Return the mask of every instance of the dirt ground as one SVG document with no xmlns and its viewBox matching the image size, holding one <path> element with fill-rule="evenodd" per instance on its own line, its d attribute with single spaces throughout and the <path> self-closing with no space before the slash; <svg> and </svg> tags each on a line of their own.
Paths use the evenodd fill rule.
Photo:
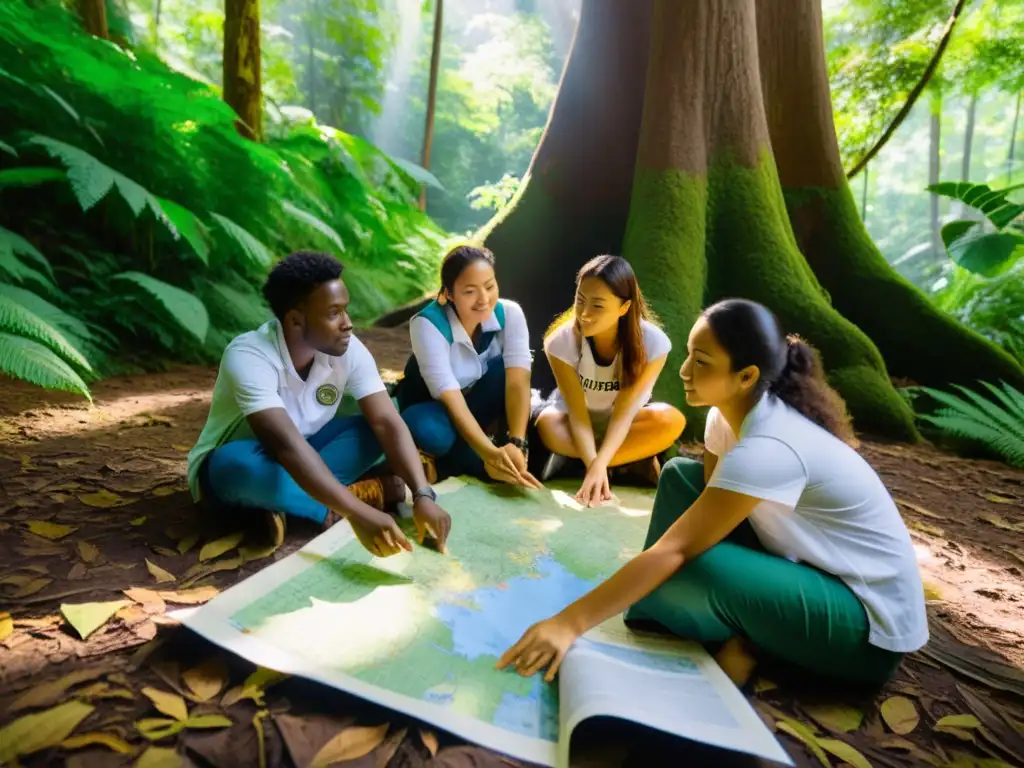
<svg viewBox="0 0 1024 768">
<path fill-rule="evenodd" d="M 285 545 L 271 553 L 240 519 L 202 517 L 187 496 L 185 458 L 206 417 L 215 369 L 184 367 L 167 373 L 117 378 L 94 386 L 95 404 L 0 378 L 0 726 L 0 761 L 14 742 L 42 747 L 20 760 L 22 765 L 114 766 L 119 765 L 308 766 L 327 743 L 338 765 L 376 767 L 517 765 L 514 761 L 423 728 L 414 721 L 300 680 L 248 680 L 252 665 L 224 654 L 165 617 L 164 610 L 201 602 L 299 547 L 317 532 L 310 526 L 291 525 Z M 895 679 L 881 692 L 795 679 L 782 670 L 764 670 L 749 698 L 799 765 L 950 766 L 1024 765 L 1024 472 L 991 462 L 964 460 L 933 449 L 865 441 L 862 451 L 891 489 L 913 535 L 926 585 L 932 636 L 925 650 L 908 656 Z M 753 765 L 757 762 L 690 747 L 638 728 L 603 722 L 583 729 L 573 742 L 574 764 L 590 766 Z M 405 329 L 374 329 L 361 334 L 389 378 L 401 369 L 407 350 Z M 109 618 L 83 640 L 61 615 L 61 605 L 113 601 Z"/>
</svg>

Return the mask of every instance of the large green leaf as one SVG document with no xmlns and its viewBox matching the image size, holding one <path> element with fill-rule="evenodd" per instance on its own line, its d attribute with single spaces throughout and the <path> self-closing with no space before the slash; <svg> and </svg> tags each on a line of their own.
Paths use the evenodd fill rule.
<svg viewBox="0 0 1024 768">
<path fill-rule="evenodd" d="M 965 182 L 940 182 L 926 188 L 932 193 L 953 198 L 978 209 L 988 218 L 997 229 L 1003 228 L 1024 211 L 1024 205 L 1010 202 L 1007 198 L 1008 193 L 1017 189 L 1024 188 L 1024 184 L 1019 184 L 993 191 L 988 185 Z"/>
<path fill-rule="evenodd" d="M 210 249 L 207 237 L 207 230 L 198 218 L 192 212 L 172 201 L 161 198 L 157 198 L 160 207 L 171 225 L 172 233 L 176 237 L 180 236 L 186 240 L 203 263 L 208 266 Z"/>
<path fill-rule="evenodd" d="M 273 256 L 266 246 L 244 228 L 222 215 L 211 212 L 211 216 L 221 227 L 239 246 L 248 259 L 256 266 L 264 268 L 269 267 L 273 261 Z"/>
<path fill-rule="evenodd" d="M 0 295 L 0 330 L 22 336 L 41 343 L 87 371 L 92 371 L 92 367 L 85 358 L 64 335 L 63 333 L 21 304 L 8 296 Z"/>
<path fill-rule="evenodd" d="M 180 326 L 194 336 L 200 342 L 204 341 L 209 328 L 209 318 L 206 308 L 199 299 L 183 290 L 146 274 L 133 271 L 117 274 L 113 278 L 129 281 L 140 287 L 159 302 L 162 306 Z"/>
<path fill-rule="evenodd" d="M 9 187 L 30 187 L 52 181 L 67 180 L 67 175 L 64 171 L 52 168 L 41 167 L 39 168 L 17 168 L 0 171 L 0 190 Z"/>
<path fill-rule="evenodd" d="M 298 220 L 319 232 L 329 239 L 338 248 L 340 252 L 344 253 L 346 249 L 345 245 L 340 235 L 329 225 L 314 215 L 303 210 L 288 201 L 282 201 L 282 206 L 286 212 Z"/>
<path fill-rule="evenodd" d="M 59 329 L 69 336 L 95 342 L 95 336 L 86 324 L 82 321 L 42 298 L 34 292 L 8 284 L 0 283 L 0 298 L 5 296 L 14 300 L 51 325 Z"/>
<path fill-rule="evenodd" d="M 78 392 L 91 400 L 91 395 L 84 381 L 66 362 L 45 346 L 24 337 L 0 332 L 0 372 L 22 379 L 42 388 Z"/>
<path fill-rule="evenodd" d="M 444 188 L 440 181 L 428 170 L 410 161 L 400 158 L 386 155 L 389 162 L 398 169 L 408 175 L 417 183 L 432 187 L 439 190 L 443 190 Z"/>
<path fill-rule="evenodd" d="M 986 277 L 995 277 L 1004 272 L 1014 264 L 1024 251 L 1024 235 L 1011 230 L 999 232 L 985 232 L 980 223 L 964 229 L 965 221 L 953 221 L 943 227 L 942 234 L 948 254 L 953 261 L 963 268 Z"/>
<path fill-rule="evenodd" d="M 0 151 L 3 151 L 17 158 L 18 154 L 14 147 L 0 140 Z"/>
</svg>

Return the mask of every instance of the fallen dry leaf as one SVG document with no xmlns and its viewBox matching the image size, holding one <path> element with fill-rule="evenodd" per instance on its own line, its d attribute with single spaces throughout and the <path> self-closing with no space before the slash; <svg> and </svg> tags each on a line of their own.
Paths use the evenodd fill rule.
<svg viewBox="0 0 1024 768">
<path fill-rule="evenodd" d="M 200 563 L 213 559 L 222 555 L 238 546 L 244 538 L 244 532 L 238 532 L 220 538 L 205 544 L 200 551 L 199 558 Z"/>
<path fill-rule="evenodd" d="M 143 588 L 134 588 L 122 591 L 126 596 L 142 606 L 147 613 L 152 614 L 156 614 L 163 613 L 166 609 L 166 605 L 164 601 L 157 592 Z"/>
<path fill-rule="evenodd" d="M 379 748 L 375 756 L 375 768 L 386 768 L 406 737 L 408 728 L 402 728 L 388 736 L 384 743 Z M 266 768 L 265 765 L 260 768 Z"/>
<path fill-rule="evenodd" d="M 69 580 L 79 580 L 85 577 L 87 573 L 87 567 L 82 563 L 75 563 L 69 571 L 66 577 Z"/>
<path fill-rule="evenodd" d="M 981 724 L 977 717 L 971 714 L 959 714 L 945 716 L 939 719 L 934 726 L 938 729 L 947 728 L 974 729 L 980 727 Z"/>
<path fill-rule="evenodd" d="M 356 759 L 371 752 L 383 741 L 390 726 L 386 723 L 378 726 L 352 726 L 345 728 L 322 747 L 311 762 L 310 768 L 325 768 L 337 762 Z"/>
<path fill-rule="evenodd" d="M 937 520 L 944 520 L 947 519 L 943 516 L 933 512 L 924 507 L 903 499 L 898 498 L 894 499 L 896 503 L 922 515 Z"/>
<path fill-rule="evenodd" d="M 109 683 L 103 682 L 96 682 L 75 692 L 74 697 L 82 699 L 106 699 L 119 698 L 134 701 L 134 694 L 129 690 L 122 688 L 112 688 Z"/>
<path fill-rule="evenodd" d="M 774 690 L 778 688 L 778 685 L 769 679 L 759 677 L 756 681 L 754 687 L 754 693 L 759 694 Z"/>
<path fill-rule="evenodd" d="M 101 627 L 121 608 L 130 603 L 126 600 L 101 602 L 78 604 L 61 604 L 60 609 L 62 614 L 67 621 L 78 632 L 81 639 L 85 640 L 95 631 Z"/>
<path fill-rule="evenodd" d="M 60 746 L 65 749 L 71 750 L 94 745 L 101 745 L 121 754 L 131 754 L 135 749 L 123 739 L 116 734 L 107 732 L 90 732 L 69 737 L 61 742 Z"/>
<path fill-rule="evenodd" d="M 161 591 L 156 593 L 166 602 L 178 604 L 197 604 L 206 602 L 219 594 L 219 590 L 215 587 L 211 586 L 205 586 L 192 589 L 176 591 Z"/>
<path fill-rule="evenodd" d="M 23 598 L 38 593 L 51 584 L 53 580 L 49 578 L 41 578 L 32 579 L 21 587 L 12 592 L 8 593 L 7 597 L 12 598 Z"/>
<path fill-rule="evenodd" d="M 216 656 L 209 659 L 201 665 L 185 671 L 182 675 L 183 682 L 195 695 L 201 701 L 208 701 L 217 695 L 227 683 L 229 675 L 227 667 L 222 658 Z"/>
<path fill-rule="evenodd" d="M 267 768 L 267 761 L 264 726 L 262 721 L 268 716 L 267 710 L 260 710 L 253 716 L 252 723 L 257 735 L 258 765 L 259 768 Z"/>
<path fill-rule="evenodd" d="M 141 692 L 145 696 L 150 699 L 156 709 L 160 712 L 179 721 L 185 722 L 188 718 L 188 714 L 186 702 L 182 697 L 175 694 L 150 687 L 144 687 Z"/>
<path fill-rule="evenodd" d="M 130 521 L 130 525 L 137 527 L 142 525 L 147 521 L 147 516 L 140 516 Z"/>
<path fill-rule="evenodd" d="M 191 447 L 189 446 L 178 444 L 171 444 L 171 448 L 177 451 L 187 453 L 191 451 Z"/>
<path fill-rule="evenodd" d="M 916 520 L 910 520 L 906 522 L 910 528 L 932 536 L 940 537 L 944 536 L 944 529 Z"/>
<path fill-rule="evenodd" d="M 437 737 L 433 732 L 427 729 L 421 728 L 419 730 L 419 735 L 420 739 L 429 752 L 432 757 L 436 756 L 439 746 Z"/>
<path fill-rule="evenodd" d="M 965 742 L 975 742 L 975 735 L 970 731 L 964 729 L 952 727 L 944 727 L 942 728 L 936 728 L 937 732 L 953 736 Z"/>
<path fill-rule="evenodd" d="M 224 715 L 214 713 L 210 714 L 202 714 L 189 717 L 185 724 L 187 728 L 205 729 L 229 727 L 233 725 L 232 721 Z"/>
<path fill-rule="evenodd" d="M 800 722 L 787 718 L 778 721 L 777 725 L 778 729 L 794 737 L 806 745 L 822 764 L 826 768 L 831 768 L 831 764 L 827 756 L 818 742 L 818 739 L 810 729 Z"/>
<path fill-rule="evenodd" d="M 7 713 L 12 713 L 25 709 L 52 705 L 60 699 L 68 689 L 83 682 L 95 680 L 103 674 L 102 669 L 93 668 L 76 670 L 56 680 L 43 683 L 34 686 L 23 693 L 8 706 Z"/>
<path fill-rule="evenodd" d="M 149 573 L 153 576 L 157 583 L 164 583 L 176 581 L 176 577 L 168 571 L 153 563 L 147 558 L 145 561 Z"/>
<path fill-rule="evenodd" d="M 83 562 L 87 564 L 91 564 L 97 561 L 101 554 L 99 548 L 87 541 L 77 541 L 76 548 Z"/>
<path fill-rule="evenodd" d="M 94 707 L 79 701 L 70 701 L 39 713 L 30 714 L 17 719 L 0 729 L 0 765 L 13 762 L 15 758 L 58 745 L 71 734 L 80 723 L 93 712 Z"/>
<path fill-rule="evenodd" d="M 157 545 L 152 546 L 152 548 L 155 553 L 165 557 L 176 557 L 179 555 L 176 551 L 169 548 Z"/>
<path fill-rule="evenodd" d="M 179 554 L 185 554 L 194 547 L 199 538 L 199 533 L 194 533 L 187 536 L 178 541 L 176 548 Z"/>
<path fill-rule="evenodd" d="M 14 625 L 11 615 L 7 612 L 0 612 L 0 642 L 6 639 L 13 633 Z"/>
<path fill-rule="evenodd" d="M 978 519 L 1004 530 L 1019 532 L 1024 531 L 1024 525 L 1012 523 L 997 515 L 993 514 L 978 515 Z"/>
<path fill-rule="evenodd" d="M 16 587 L 22 587 L 31 581 L 33 577 L 26 574 L 10 574 L 1 579 L 0 580 L 0 586 L 10 585 Z"/>
<path fill-rule="evenodd" d="M 266 690 L 275 684 L 287 678 L 287 675 L 262 667 L 257 667 L 257 669 L 249 675 L 241 686 L 236 686 L 228 691 L 221 700 L 221 708 L 227 708 L 244 699 L 251 699 L 258 705 L 263 705 L 263 696 Z"/>
<path fill-rule="evenodd" d="M 920 717 L 912 701 L 902 696 L 892 696 L 883 702 L 880 709 L 882 717 L 891 730 L 900 735 L 904 735 L 914 730 L 918 724 Z"/>
<path fill-rule="evenodd" d="M 26 522 L 26 526 L 31 533 L 49 540 L 58 540 L 77 530 L 77 527 L 41 521 L 34 520 Z"/>
<path fill-rule="evenodd" d="M 1015 497 L 999 493 L 982 493 L 981 496 L 987 500 L 994 503 L 1014 505 L 1019 503 L 1020 500 Z"/>
<path fill-rule="evenodd" d="M 845 763 L 850 765 L 854 768 L 872 768 L 871 764 L 862 753 L 849 744 L 839 740 L 826 738 L 818 739 L 818 744 L 825 750 L 838 758 Z"/>
<path fill-rule="evenodd" d="M 243 563 L 247 563 L 263 559 L 272 555 L 279 547 L 272 544 L 258 547 L 254 546 L 243 546 L 238 549 Z"/>
<path fill-rule="evenodd" d="M 134 768 L 179 768 L 182 763 L 180 756 L 175 749 L 151 746 L 143 754 L 135 764 Z"/>
<path fill-rule="evenodd" d="M 89 506 L 96 508 L 109 508 L 121 505 L 126 502 L 120 496 L 104 489 L 95 492 L 79 495 L 78 497 L 80 501 Z"/>
<path fill-rule="evenodd" d="M 837 704 L 822 704 L 820 705 L 808 705 L 803 707 L 807 714 L 823 727 L 834 732 L 847 733 L 857 730 L 860 726 L 864 716 L 863 712 L 853 707 Z"/>
</svg>

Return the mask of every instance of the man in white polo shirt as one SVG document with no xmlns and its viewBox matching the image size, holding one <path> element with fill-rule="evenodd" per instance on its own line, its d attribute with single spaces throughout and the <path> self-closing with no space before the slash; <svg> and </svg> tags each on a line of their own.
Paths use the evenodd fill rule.
<svg viewBox="0 0 1024 768">
<path fill-rule="evenodd" d="M 389 398 L 370 352 L 355 336 L 348 312 L 349 294 L 340 278 L 343 265 L 328 254 L 299 251 L 280 261 L 269 274 L 263 293 L 276 317 L 256 330 L 237 336 L 224 351 L 207 422 L 188 458 L 188 480 L 194 498 L 266 510 L 276 544 L 283 540 L 286 514 L 311 519 L 326 527 L 347 517 L 361 543 L 376 556 L 387 556 L 412 547 L 391 516 L 382 511 L 390 488 L 396 500 L 404 496 L 403 480 L 413 490 L 413 511 L 420 544 L 428 534 L 443 552 L 451 518 L 436 503 L 436 496 L 428 483 L 410 432 Z M 383 454 L 399 478 L 358 480 L 381 459 Z M 358 401 L 362 415 L 336 418 L 338 405 L 346 391 Z"/>
</svg>

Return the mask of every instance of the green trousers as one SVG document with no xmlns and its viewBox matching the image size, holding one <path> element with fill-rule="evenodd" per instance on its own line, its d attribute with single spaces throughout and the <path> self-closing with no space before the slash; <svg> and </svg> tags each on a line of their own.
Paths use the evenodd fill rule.
<svg viewBox="0 0 1024 768">
<path fill-rule="evenodd" d="M 762 654 L 824 676 L 865 683 L 882 683 L 891 676 L 903 656 L 868 644 L 869 625 L 865 609 L 853 592 L 840 579 L 805 564 L 798 564 L 764 551 L 748 521 L 743 523 L 729 537 L 683 566 L 677 573 L 626 612 L 627 622 L 654 621 L 679 636 L 707 643 L 719 643 L 737 635 L 747 638 Z M 699 496 L 704 487 L 702 463 L 678 457 L 667 463 L 661 473 L 645 549 L 650 548 Z"/>
</svg>

